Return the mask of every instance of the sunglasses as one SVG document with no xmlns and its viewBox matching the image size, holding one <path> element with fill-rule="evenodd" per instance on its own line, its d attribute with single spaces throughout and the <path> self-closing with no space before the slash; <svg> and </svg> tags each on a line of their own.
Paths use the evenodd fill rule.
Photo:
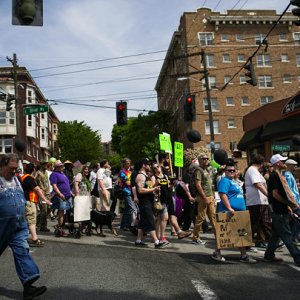
<svg viewBox="0 0 300 300">
<path fill-rule="evenodd" d="M 203 157 L 202 160 L 209 160 L 209 158 Z"/>
<path fill-rule="evenodd" d="M 232 169 L 228 169 L 225 171 L 232 173 L 236 172 L 236 170 Z"/>
<path fill-rule="evenodd" d="M 159 166 L 154 166 L 153 168 L 157 169 L 161 167 Z"/>
</svg>

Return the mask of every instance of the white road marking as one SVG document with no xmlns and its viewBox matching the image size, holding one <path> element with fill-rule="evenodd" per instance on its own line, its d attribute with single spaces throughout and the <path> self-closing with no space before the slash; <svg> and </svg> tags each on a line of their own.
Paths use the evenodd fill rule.
<svg viewBox="0 0 300 300">
<path fill-rule="evenodd" d="M 289 264 L 290 267 L 300 272 L 300 267 L 296 266 L 292 264 Z"/>
<path fill-rule="evenodd" d="M 204 282 L 199 280 L 193 280 L 191 281 L 197 291 L 202 298 L 204 300 L 215 300 L 219 299 L 217 295 L 215 294 L 213 290 L 210 289 L 208 285 Z"/>
</svg>

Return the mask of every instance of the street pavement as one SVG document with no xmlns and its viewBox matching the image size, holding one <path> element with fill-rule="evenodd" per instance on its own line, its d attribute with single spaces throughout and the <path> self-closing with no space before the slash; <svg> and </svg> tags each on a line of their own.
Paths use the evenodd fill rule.
<svg viewBox="0 0 300 300">
<path fill-rule="evenodd" d="M 190 239 L 179 240 L 175 237 L 168 237 L 170 244 L 166 249 L 155 249 L 147 235 L 146 240 L 150 245 L 146 248 L 138 248 L 134 246 L 135 237 L 131 233 L 122 231 L 117 237 L 113 236 L 108 229 L 104 229 L 105 237 L 100 237 L 96 235 L 88 236 L 83 236 L 79 239 L 69 238 L 55 238 L 53 232 L 39 235 L 45 242 L 45 247 L 30 249 L 41 270 L 41 278 L 37 284 L 48 286 L 48 291 L 39 299 L 120 299 L 124 300 L 135 299 L 147 300 L 154 299 L 203 299 L 207 300 L 214 299 L 299 299 L 300 287 L 300 269 L 293 267 L 292 260 L 285 248 L 277 252 L 277 256 L 284 258 L 286 262 L 279 264 L 270 264 L 262 261 L 263 251 L 250 254 L 258 259 L 258 263 L 252 265 L 239 263 L 239 252 L 235 250 L 224 250 L 223 253 L 227 260 L 225 264 L 213 261 L 210 257 L 214 247 L 214 239 L 212 233 L 202 234 L 202 239 L 207 241 L 206 246 L 194 245 L 190 243 Z M 7 249 L 0 259 L 0 299 L 21 299 L 22 289 L 15 272 L 11 250 Z M 55 222 L 49 222 L 49 228 L 53 229 Z"/>
<path fill-rule="evenodd" d="M 45 233 L 39 232 L 38 234 L 40 238 L 46 242 L 48 241 L 68 243 L 88 245 L 94 245 L 115 247 L 124 248 L 137 248 L 134 244 L 135 240 L 135 236 L 130 232 L 117 229 L 118 236 L 114 236 L 107 227 L 103 226 L 103 231 L 106 236 L 101 238 L 94 230 L 91 236 L 82 235 L 80 239 L 76 239 L 72 237 L 64 238 L 58 238 L 54 236 L 54 227 L 57 223 L 57 221 L 49 221 L 48 226 L 51 231 L 50 233 Z M 205 245 L 195 245 L 191 243 L 191 237 L 180 240 L 177 237 L 171 236 L 170 226 L 167 226 L 167 238 L 170 243 L 166 248 L 159 250 L 164 252 L 185 253 L 197 253 L 205 255 L 210 255 L 213 253 L 215 245 L 215 239 L 212 231 L 202 234 L 200 238 L 208 243 Z M 293 260 L 289 254 L 289 253 L 285 246 L 283 249 L 278 250 L 276 255 L 284 260 L 284 264 L 293 265 Z M 154 246 L 149 236 L 145 236 L 145 240 L 148 244 L 148 247 L 139 249 L 147 251 L 157 251 Z M 257 253 L 249 252 L 249 255 L 262 261 L 264 253 L 263 249 L 258 249 Z M 237 258 L 239 251 L 236 249 L 221 250 L 224 256 L 236 254 Z M 114 223 L 114 228 L 118 228 L 118 219 L 116 219 Z M 294 268 L 300 271 L 300 268 Z"/>
</svg>

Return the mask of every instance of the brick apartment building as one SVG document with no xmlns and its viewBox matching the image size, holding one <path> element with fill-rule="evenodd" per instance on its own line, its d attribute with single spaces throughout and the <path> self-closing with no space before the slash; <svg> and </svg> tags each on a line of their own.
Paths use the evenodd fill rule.
<svg viewBox="0 0 300 300">
<path fill-rule="evenodd" d="M 18 135 L 25 143 L 26 147 L 23 153 L 22 158 L 34 163 L 37 163 L 43 160 L 48 160 L 50 156 L 57 156 L 58 152 L 57 141 L 58 126 L 59 120 L 50 106 L 49 112 L 28 115 L 24 115 L 23 108 L 25 104 L 48 104 L 44 96 L 25 67 L 19 67 L 17 71 L 18 93 L 18 103 L 17 108 L 19 111 L 19 123 L 20 131 Z M 0 155 L 17 152 L 14 145 L 17 131 L 16 116 L 16 108 L 14 104 L 11 111 L 6 111 L 6 102 L 1 100 L 0 105 Z M 0 89 L 1 93 L 14 95 L 14 82 L 12 76 L 12 67 L 0 67 Z"/>
<path fill-rule="evenodd" d="M 257 79 L 257 86 L 253 86 L 247 83 L 244 69 L 231 79 L 243 66 L 281 15 L 274 10 L 231 10 L 224 14 L 203 7 L 194 12 L 185 12 L 181 17 L 178 30 L 174 32 L 155 88 L 157 92 L 159 110 L 171 110 L 175 116 L 174 130 L 179 133 L 174 139 L 184 143 L 185 148 L 199 146 L 210 147 L 210 132 L 206 92 L 202 71 L 203 67 L 200 52 L 205 50 L 212 107 L 216 149 L 221 148 L 230 152 L 230 143 L 237 145 L 243 134 L 243 116 L 267 103 L 286 98 L 294 94 L 299 90 L 300 78 L 300 29 L 293 24 L 298 18 L 287 12 L 278 23 L 268 38 L 267 43 L 263 45 L 254 57 L 252 61 Z M 183 105 L 186 94 L 194 94 L 196 98 L 196 121 L 186 123 L 183 118 Z M 188 140 L 186 134 L 191 129 L 197 130 L 201 133 L 202 141 L 193 145 Z M 232 79 L 225 89 L 221 89 L 225 83 Z M 244 151 L 242 157 L 247 155 Z"/>
</svg>

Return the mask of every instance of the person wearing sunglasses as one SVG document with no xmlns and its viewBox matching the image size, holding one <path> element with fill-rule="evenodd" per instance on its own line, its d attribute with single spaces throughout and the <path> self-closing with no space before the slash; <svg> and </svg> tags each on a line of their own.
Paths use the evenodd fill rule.
<svg viewBox="0 0 300 300">
<path fill-rule="evenodd" d="M 245 211 L 246 209 L 245 202 L 242 189 L 237 183 L 234 179 L 236 170 L 235 167 L 234 162 L 229 160 L 226 164 L 225 171 L 225 177 L 219 182 L 218 186 L 218 190 L 221 200 L 219 205 L 218 212 L 228 212 L 233 214 L 237 211 Z M 241 257 L 240 258 L 240 262 L 247 263 L 256 263 L 256 260 L 247 255 L 245 246 L 240 248 Z M 222 257 L 221 253 L 219 250 L 216 256 Z M 211 258 L 218 260 L 213 257 Z"/>
</svg>

